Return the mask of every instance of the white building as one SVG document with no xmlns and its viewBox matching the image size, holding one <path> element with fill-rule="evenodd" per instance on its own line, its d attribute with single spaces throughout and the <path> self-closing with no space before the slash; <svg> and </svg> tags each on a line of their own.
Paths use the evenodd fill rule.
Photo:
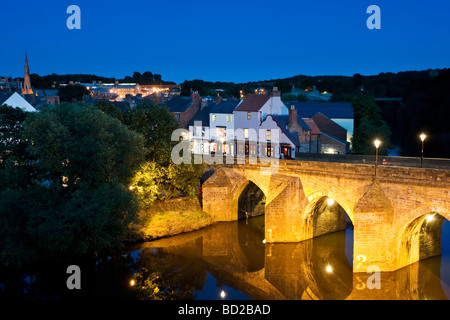
<svg viewBox="0 0 450 320">
<path fill-rule="evenodd" d="M 224 154 L 235 155 L 234 144 L 234 133 L 235 125 L 233 110 L 243 101 L 226 101 L 222 100 L 216 102 L 216 104 L 212 106 L 209 116 L 210 142 L 211 152 L 222 152 Z"/>
<path fill-rule="evenodd" d="M 258 136 L 261 122 L 265 120 L 268 115 L 288 115 L 288 109 L 281 100 L 281 95 L 277 88 L 275 86 L 270 94 L 248 94 L 245 98 L 234 111 L 234 127 L 235 139 L 237 142 L 237 153 L 256 157 L 259 154 L 258 149 Z"/>
<path fill-rule="evenodd" d="M 9 92 L 7 93 L 0 93 L 0 105 L 1 105 L 5 104 L 12 107 L 17 108 L 17 107 L 25 111 L 29 112 L 33 112 L 38 111 L 20 95 L 16 92 Z"/>
</svg>

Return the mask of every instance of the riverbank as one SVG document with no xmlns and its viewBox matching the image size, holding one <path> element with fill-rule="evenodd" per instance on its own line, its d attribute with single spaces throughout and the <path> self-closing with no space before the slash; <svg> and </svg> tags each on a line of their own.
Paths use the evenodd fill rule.
<svg viewBox="0 0 450 320">
<path fill-rule="evenodd" d="M 185 197 L 159 201 L 155 201 L 149 209 L 139 212 L 137 222 L 131 225 L 129 234 L 126 240 L 135 242 L 144 241 L 149 241 L 196 230 L 211 225 L 214 221 L 207 213 L 203 212 L 200 202 L 197 198 L 183 198 Z"/>
</svg>

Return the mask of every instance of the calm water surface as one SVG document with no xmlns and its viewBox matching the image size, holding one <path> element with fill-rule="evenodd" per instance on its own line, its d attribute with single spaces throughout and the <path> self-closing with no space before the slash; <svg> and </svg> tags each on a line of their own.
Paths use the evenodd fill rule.
<svg viewBox="0 0 450 320">
<path fill-rule="evenodd" d="M 291 300 L 318 299 L 336 300 L 349 299 L 421 299 L 448 299 L 450 295 L 450 227 L 448 223 L 443 224 L 442 256 L 428 259 L 394 272 L 381 274 L 381 288 L 369 290 L 367 283 L 368 274 L 352 274 L 353 231 L 350 225 L 346 230 L 299 243 L 285 244 L 264 244 L 264 216 L 242 221 L 216 224 L 202 230 L 151 242 L 132 245 L 116 256 L 81 264 L 82 276 L 82 290 L 67 290 L 65 286 L 67 274 L 54 266 L 19 279 L 0 279 L 0 297 L 17 297 L 35 299 L 195 299 L 203 300 L 228 299 L 287 299 Z"/>
</svg>

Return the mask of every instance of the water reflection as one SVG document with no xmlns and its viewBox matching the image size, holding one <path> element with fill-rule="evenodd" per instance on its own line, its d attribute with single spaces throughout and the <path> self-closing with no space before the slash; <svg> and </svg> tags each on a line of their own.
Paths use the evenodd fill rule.
<svg viewBox="0 0 450 320">
<path fill-rule="evenodd" d="M 264 216 L 236 222 L 219 223 L 202 230 L 151 242 L 133 245 L 115 256 L 85 262 L 71 261 L 70 264 L 79 264 L 82 271 L 82 291 L 70 291 L 65 286 L 67 277 L 66 270 L 67 265 L 51 265 L 24 276 L 0 274 L 0 298 L 53 299 L 260 299 L 284 300 L 315 299 L 340 300 L 344 299 L 403 300 L 447 299 L 446 293 L 450 292 L 448 284 L 450 280 L 447 248 L 443 245 L 443 256 L 427 259 L 394 272 L 381 273 L 381 289 L 369 289 L 367 285 L 370 274 L 362 273 L 352 274 L 353 232 L 351 228 L 298 243 L 264 244 Z"/>
<path fill-rule="evenodd" d="M 201 283 L 204 277 L 200 277 L 201 273 L 211 275 L 222 285 L 225 284 L 236 289 L 253 299 L 286 299 L 290 300 L 305 299 L 335 300 L 350 299 L 371 299 L 375 300 L 392 299 L 447 299 L 440 278 L 441 257 L 428 259 L 404 268 L 395 272 L 381 273 L 381 289 L 369 289 L 366 284 L 371 274 L 360 273 L 352 274 L 352 257 L 353 235 L 350 229 L 334 233 L 298 243 L 272 244 L 264 244 L 263 216 L 247 220 L 231 223 L 220 223 L 201 231 L 144 244 L 139 247 L 142 252 L 140 258 L 146 263 L 139 263 L 145 265 L 155 258 L 155 252 L 160 250 L 173 259 L 177 259 L 184 264 L 196 260 L 192 275 L 188 272 L 189 268 L 178 266 L 182 270 L 186 271 L 180 277 L 198 275 L 197 285 L 193 291 L 202 291 L 205 298 Z M 162 272 L 162 261 L 153 260 L 153 269 Z M 215 288 L 211 294 L 212 299 L 218 295 L 219 289 Z"/>
</svg>

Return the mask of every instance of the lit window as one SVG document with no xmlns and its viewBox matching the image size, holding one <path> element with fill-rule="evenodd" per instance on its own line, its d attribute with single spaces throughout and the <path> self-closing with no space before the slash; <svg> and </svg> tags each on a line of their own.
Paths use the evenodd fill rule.
<svg viewBox="0 0 450 320">
<path fill-rule="evenodd" d="M 244 128 L 244 139 L 248 139 L 248 128 Z"/>
<path fill-rule="evenodd" d="M 227 115 L 227 122 L 232 122 L 232 116 L 231 115 Z"/>
<path fill-rule="evenodd" d="M 266 141 L 270 141 L 271 139 L 271 130 L 266 130 Z"/>
<path fill-rule="evenodd" d="M 216 116 L 214 113 L 212 116 L 212 121 L 215 122 L 216 122 L 217 117 Z"/>
<path fill-rule="evenodd" d="M 224 127 L 216 127 L 216 134 L 218 139 L 226 139 L 226 128 Z"/>
<path fill-rule="evenodd" d="M 251 112 L 247 112 L 247 119 L 251 119 Z"/>
</svg>

